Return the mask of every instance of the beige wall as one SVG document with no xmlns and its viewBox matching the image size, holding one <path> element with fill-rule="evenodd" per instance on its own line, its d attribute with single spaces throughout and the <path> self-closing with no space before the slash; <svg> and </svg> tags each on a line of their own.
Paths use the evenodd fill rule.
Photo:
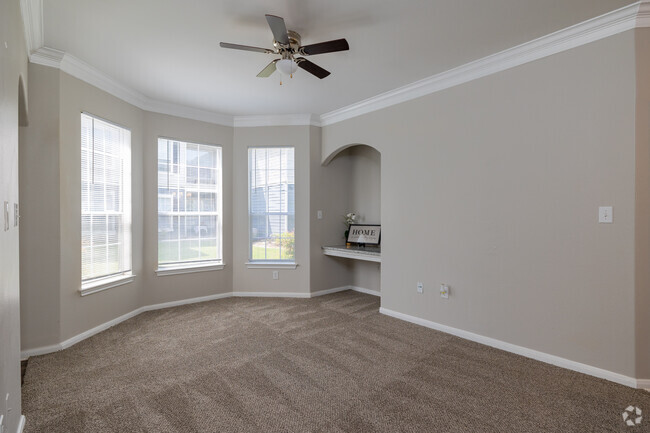
<svg viewBox="0 0 650 433">
<path fill-rule="evenodd" d="M 351 285 L 353 280 L 353 262 L 347 259 L 325 256 L 322 252 L 322 246 L 329 245 L 340 245 L 345 242 L 343 236 L 345 229 L 343 215 L 349 211 L 350 181 L 352 162 L 350 158 L 346 157 L 337 158 L 327 165 L 322 165 L 320 160 L 321 154 L 321 133 L 320 128 L 310 127 L 311 142 L 310 165 L 310 256 L 311 263 L 310 276 L 310 288 L 312 292 L 347 286 Z M 323 219 L 317 219 L 318 210 L 322 211 Z"/>
<path fill-rule="evenodd" d="M 232 247 L 233 241 L 232 218 L 233 128 L 159 114 L 147 112 L 145 116 L 144 137 L 144 215 L 146 223 L 144 227 L 144 268 L 142 274 L 144 285 L 145 300 L 144 304 L 149 305 L 228 292 L 232 291 Z M 157 161 L 157 141 L 159 137 L 175 138 L 180 140 L 198 143 L 218 145 L 222 147 L 223 180 L 223 260 L 226 266 L 223 270 L 177 275 L 157 276 L 154 271 L 157 267 Z"/>
<path fill-rule="evenodd" d="M 310 244 L 309 237 L 310 223 L 309 214 L 310 142 L 310 126 L 293 126 L 291 127 L 266 127 L 236 128 L 234 132 L 234 155 L 233 164 L 235 168 L 233 175 L 233 223 L 235 241 L 233 247 L 233 291 L 238 292 L 264 292 L 309 293 Z M 296 224 L 295 237 L 296 241 L 295 250 L 297 269 L 279 269 L 279 280 L 272 280 L 272 269 L 247 269 L 248 252 L 248 148 L 258 146 L 289 146 L 295 148 L 295 200 Z"/>
<path fill-rule="evenodd" d="M 650 29 L 637 29 L 636 34 L 636 82 L 637 88 L 636 111 L 636 221 L 635 229 L 636 253 L 636 293 L 635 302 L 636 314 L 637 378 L 650 380 Z"/>
<path fill-rule="evenodd" d="M 29 97 L 29 116 L 31 127 L 21 128 L 20 145 L 20 168 L 21 234 L 20 238 L 21 276 L 21 347 L 41 347 L 58 343 L 60 335 L 60 268 L 59 253 L 61 244 L 60 235 L 60 193 L 59 136 L 60 72 L 55 69 L 38 65 L 29 65 L 30 92 Z"/>
<path fill-rule="evenodd" d="M 18 0 L 0 1 L 0 200 L 0 211 L 5 201 L 9 202 L 12 215 L 14 203 L 19 203 L 19 173 L 18 169 L 19 149 L 19 84 L 21 77 L 26 90 L 28 81 L 25 43 L 19 4 Z M 17 432 L 21 411 L 20 378 L 20 349 L 19 264 L 19 228 L 14 226 L 13 214 L 10 218 L 10 229 L 4 232 L 4 223 L 3 212 L 0 212 L 0 395 L 2 399 L 0 414 L 5 416 L 5 431 Z M 6 406 L 11 410 L 7 413 L 4 401 L 8 395 Z M 22 94 L 23 100 L 28 95 Z"/>
<path fill-rule="evenodd" d="M 382 220 L 382 307 L 630 376 L 635 376 L 634 346 L 629 338 L 634 328 L 634 102 L 635 98 L 634 33 L 628 32 L 437 93 L 323 128 L 323 161 L 342 146 L 361 142 L 379 148 L 382 158 L 381 216 Z M 615 224 L 597 224 L 598 206 L 614 205 Z M 441 299 L 437 288 L 443 281 L 451 286 L 451 299 Z M 416 293 L 416 281 L 424 282 L 425 294 Z"/>
<path fill-rule="evenodd" d="M 21 260 L 24 274 L 37 267 L 59 275 L 26 275 L 22 290 L 25 294 L 24 350 L 64 340 L 141 306 L 231 291 L 305 294 L 351 284 L 372 289 L 381 285 L 383 307 L 630 376 L 649 377 L 650 346 L 644 332 L 650 327 L 647 259 L 650 204 L 644 191 L 650 190 L 648 129 L 650 108 L 646 91 L 648 31 L 628 32 L 428 96 L 323 128 L 305 126 L 244 128 L 221 127 L 142 111 L 66 74 L 46 67 L 30 65 L 30 88 L 40 89 L 30 100 L 35 118 L 21 141 L 22 199 L 25 203 Z M 80 298 L 79 113 L 84 110 L 132 129 L 134 283 Z M 156 278 L 156 138 L 160 136 L 223 145 L 224 169 L 224 270 Z M 247 149 L 251 146 L 295 146 L 296 152 L 296 270 L 280 270 L 280 280 L 272 280 L 272 269 L 248 269 L 248 202 Z M 341 216 L 353 207 L 369 222 L 382 222 L 382 276 L 375 265 L 322 256 L 320 246 L 342 242 Z M 17 301 L 12 301 L 12 274 L 11 243 L 2 241 L 2 309 L 3 341 L 17 341 Z M 376 157 L 355 148 L 321 165 L 342 147 L 362 142 L 382 151 L 379 171 Z M 2 118 L 3 147 L 17 140 L 12 116 Z M 605 204 L 614 206 L 615 224 L 597 224 L 597 209 Z M 15 387 L 15 378 L 3 366 L 15 356 L 3 351 L 2 387 Z M 15 182 L 3 165 L 2 192 L 11 191 Z M 436 289 L 442 281 L 451 286 L 451 299 L 442 301 Z M 3 164 L 11 164 L 12 148 L 2 148 Z M 416 294 L 416 281 L 425 282 L 425 294 Z M 38 236 L 52 236 L 43 250 Z M 49 233 L 48 225 L 58 226 L 58 233 Z M 316 210 L 323 210 L 323 220 L 316 219 Z M 636 331 L 636 349 L 629 338 Z M 50 210 L 54 219 L 41 215 Z M 2 96 L 13 103 L 16 96 Z"/>
<path fill-rule="evenodd" d="M 349 154 L 352 163 L 350 185 L 349 209 L 358 213 L 360 217 L 360 222 L 370 224 L 377 224 L 381 223 L 380 205 L 381 201 L 381 156 L 379 152 L 371 147 L 364 145 L 358 145 L 347 148 L 342 154 Z"/>
<path fill-rule="evenodd" d="M 141 169 L 143 162 L 143 111 L 65 73 L 61 73 L 60 108 L 60 222 L 61 244 L 60 253 L 61 339 L 65 340 L 135 309 L 142 304 L 143 278 L 142 256 L 143 248 L 143 174 Z M 80 165 L 81 122 L 80 115 L 83 111 L 100 117 L 131 130 L 132 200 L 132 268 L 135 278 L 133 282 L 88 296 L 81 297 L 79 293 L 81 285 L 81 178 Z"/>
</svg>

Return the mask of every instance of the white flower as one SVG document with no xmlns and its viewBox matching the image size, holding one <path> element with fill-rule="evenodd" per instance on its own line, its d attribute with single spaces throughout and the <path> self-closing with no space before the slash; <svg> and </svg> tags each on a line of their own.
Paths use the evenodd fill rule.
<svg viewBox="0 0 650 433">
<path fill-rule="evenodd" d="M 347 225 L 353 224 L 353 223 L 357 221 L 358 217 L 355 213 L 351 212 L 345 215 L 345 221 Z"/>
</svg>

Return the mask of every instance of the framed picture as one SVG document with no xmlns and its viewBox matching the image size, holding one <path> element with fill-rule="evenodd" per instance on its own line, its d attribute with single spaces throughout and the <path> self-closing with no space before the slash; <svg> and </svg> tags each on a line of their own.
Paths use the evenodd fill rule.
<svg viewBox="0 0 650 433">
<path fill-rule="evenodd" d="M 381 225 L 359 224 L 351 224 L 349 227 L 349 231 L 347 239 L 347 243 L 352 243 L 372 245 L 380 245 Z"/>
</svg>

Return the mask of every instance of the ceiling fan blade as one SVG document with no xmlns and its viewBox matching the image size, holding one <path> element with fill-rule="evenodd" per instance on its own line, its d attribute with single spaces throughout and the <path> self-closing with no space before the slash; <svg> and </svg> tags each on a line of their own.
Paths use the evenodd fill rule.
<svg viewBox="0 0 650 433">
<path fill-rule="evenodd" d="M 273 74 L 276 70 L 276 63 L 277 63 L 279 59 L 276 59 L 267 65 L 261 72 L 257 74 L 257 77 L 261 77 L 264 78 L 268 77 Z"/>
<path fill-rule="evenodd" d="M 229 43 L 221 42 L 220 45 L 223 48 L 242 50 L 256 52 L 264 53 L 275 54 L 275 51 L 269 49 L 249 46 Z"/>
<path fill-rule="evenodd" d="M 321 79 L 322 79 L 330 75 L 330 72 L 324 69 L 310 61 L 306 59 L 302 58 L 297 58 L 296 61 L 299 67 L 303 69 Z"/>
<path fill-rule="evenodd" d="M 289 45 L 289 39 L 287 29 L 283 18 L 277 16 L 266 14 L 266 19 L 272 31 L 275 40 L 280 43 L 284 45 Z"/>
<path fill-rule="evenodd" d="M 299 52 L 305 55 L 313 55 L 334 52 L 349 50 L 349 45 L 345 38 L 319 43 L 309 45 L 300 47 Z"/>
</svg>

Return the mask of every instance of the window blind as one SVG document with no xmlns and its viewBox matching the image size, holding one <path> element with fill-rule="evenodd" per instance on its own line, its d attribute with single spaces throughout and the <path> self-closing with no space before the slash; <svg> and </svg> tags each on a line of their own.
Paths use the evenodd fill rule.
<svg viewBox="0 0 650 433">
<path fill-rule="evenodd" d="M 160 138 L 158 142 L 158 264 L 166 266 L 210 262 L 222 262 L 222 170 L 221 147 L 210 145 L 184 142 L 170 139 Z"/>
<path fill-rule="evenodd" d="M 294 147 L 255 147 L 248 150 L 249 170 L 249 257 L 251 261 L 288 261 L 293 262 L 295 258 L 295 188 Z"/>
<path fill-rule="evenodd" d="M 81 113 L 81 230 L 82 282 L 87 283 L 106 277 L 131 272 L 131 238 L 130 131 L 100 119 Z"/>
</svg>

